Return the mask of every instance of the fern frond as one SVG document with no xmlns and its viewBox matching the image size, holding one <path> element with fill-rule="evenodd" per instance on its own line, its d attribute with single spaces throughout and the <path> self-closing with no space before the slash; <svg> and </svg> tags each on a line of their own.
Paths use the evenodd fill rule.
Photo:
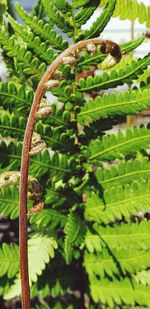
<svg viewBox="0 0 150 309">
<path fill-rule="evenodd" d="M 3 243 L 1 248 L 0 251 L 0 277 L 4 276 L 6 273 L 9 279 L 10 278 L 14 277 L 19 270 L 19 250 L 17 245 L 15 244 L 14 244 L 11 246 L 5 243 Z"/>
<path fill-rule="evenodd" d="M 31 224 L 36 224 L 38 228 L 43 228 L 52 226 L 51 227 L 51 229 L 54 229 L 59 224 L 62 229 L 65 225 L 67 220 L 66 217 L 67 216 L 59 211 L 52 209 L 43 209 L 40 213 L 33 216 L 31 216 L 30 221 Z"/>
<path fill-rule="evenodd" d="M 129 1 L 123 0 L 117 0 L 116 2 L 116 6 L 113 15 L 114 17 L 118 17 L 123 20 L 125 19 L 132 20 L 138 19 L 138 20 L 141 24 L 145 22 L 146 22 L 146 27 L 150 28 L 149 18 L 150 10 L 150 6 L 145 6 L 143 2 L 140 2 L 140 3 L 136 0 L 127 0 Z M 100 5 L 102 6 L 106 5 L 109 1 L 107 0 L 103 0 L 105 1 L 101 1 Z"/>
<path fill-rule="evenodd" d="M 90 148 L 86 150 L 89 151 L 88 156 L 89 160 L 93 160 L 97 159 L 104 160 L 109 160 L 126 157 L 127 156 L 135 154 L 138 151 L 149 148 L 150 143 L 150 130 L 144 126 L 142 127 L 127 128 L 125 135 L 120 131 L 118 131 L 117 135 L 113 134 L 107 135 L 102 136 L 102 140 L 98 139 L 94 140 L 90 143 L 89 147 Z"/>
<path fill-rule="evenodd" d="M 86 5 L 90 3 L 91 2 L 93 1 L 90 0 L 72 0 L 73 9 L 74 7 L 76 9 Z"/>
<path fill-rule="evenodd" d="M 43 122 L 54 126 L 56 127 L 57 126 L 61 126 L 59 127 L 65 128 L 69 127 L 69 126 L 71 122 L 71 112 L 61 109 L 63 108 L 58 108 L 57 106 L 53 104 L 52 106 L 51 104 L 52 112 L 51 116 L 45 119 L 43 119 Z"/>
<path fill-rule="evenodd" d="M 65 238 L 65 249 L 64 247 L 65 253 L 66 263 L 69 264 L 72 260 L 74 253 L 75 248 L 80 246 L 81 242 L 82 244 L 84 233 L 84 228 L 83 223 L 78 215 L 74 213 L 70 213 L 68 216 L 68 219 L 64 229 L 66 235 Z"/>
<path fill-rule="evenodd" d="M 90 278 L 94 275 L 96 275 L 102 278 L 106 276 L 112 277 L 121 275 L 119 276 L 130 274 L 134 274 L 138 271 L 143 270 L 150 266 L 150 251 L 132 250 L 124 250 L 117 248 L 117 250 L 109 250 L 103 249 L 102 253 L 98 253 L 94 254 L 86 252 L 85 251 L 84 260 L 84 265 L 89 276 Z"/>
<path fill-rule="evenodd" d="M 85 102 L 83 107 L 81 107 L 81 111 L 80 112 L 77 116 L 79 123 L 83 125 L 86 122 L 91 123 L 102 118 L 106 118 L 110 116 L 121 115 L 130 115 L 135 114 L 144 109 L 148 108 L 150 105 L 150 89 L 143 89 L 124 92 L 121 92 L 117 95 L 113 93 L 109 94 L 104 94 L 102 97 L 98 96 L 95 100 L 91 99 L 87 102 Z"/>
<path fill-rule="evenodd" d="M 146 270 L 146 271 L 144 270 L 138 273 L 134 276 L 134 280 L 138 283 L 142 283 L 144 285 L 150 285 L 150 270 Z"/>
<path fill-rule="evenodd" d="M 52 237 L 45 233 L 45 234 L 39 232 L 32 235 L 28 242 L 28 250 L 29 268 L 29 272 L 30 284 L 31 286 L 32 282 L 36 282 L 38 278 L 39 275 L 41 275 L 46 266 L 47 263 L 49 263 L 51 257 L 52 260 L 54 257 L 54 250 L 57 249 L 57 244 L 56 240 Z M 20 295 L 21 293 L 21 283 L 20 276 L 18 275 L 10 289 L 4 296 L 4 299 L 10 299 Z"/>
<path fill-rule="evenodd" d="M 42 176 L 41 175 L 47 174 L 47 173 L 53 177 L 57 180 L 62 177 L 66 174 L 70 173 L 70 171 L 75 169 L 75 163 L 74 159 L 70 158 L 66 155 L 59 154 L 58 152 L 48 151 L 50 150 L 46 149 L 43 152 L 37 155 L 30 159 L 31 163 L 30 168 L 30 174 Z M 7 165 L 7 170 L 19 170 L 21 161 L 22 145 L 21 143 L 11 142 L 7 145 L 4 141 L 0 141 L 0 151 L 1 165 L 3 168 Z"/>
<path fill-rule="evenodd" d="M 54 59 L 54 52 L 52 48 L 48 46 L 49 45 L 42 41 L 41 41 L 39 37 L 34 35 L 34 34 L 31 30 L 29 33 L 29 30 L 17 22 L 9 15 L 8 14 L 9 20 L 9 21 L 16 34 L 18 34 L 27 44 L 29 49 L 30 47 L 38 57 L 39 57 L 49 65 Z"/>
<path fill-rule="evenodd" d="M 147 83 L 147 82 L 150 78 L 150 68 L 148 67 L 144 72 L 142 75 L 140 75 L 137 81 L 139 83 Z"/>
<path fill-rule="evenodd" d="M 29 239 L 28 244 L 29 265 L 29 274 L 30 282 L 36 282 L 37 280 L 37 276 L 41 275 L 42 271 L 44 270 L 47 263 L 49 263 L 50 259 L 54 258 L 54 254 L 55 255 L 54 251 L 58 246 L 56 240 L 52 237 L 45 233 L 45 234 L 38 232 L 34 234 L 33 234 L 31 238 Z"/>
<path fill-rule="evenodd" d="M 150 54 L 149 54 L 142 59 L 135 60 L 130 64 L 132 65 L 126 65 L 125 68 L 117 71 L 113 70 L 109 73 L 105 72 L 101 75 L 98 75 L 93 78 L 90 75 L 86 80 L 82 78 L 79 80 L 79 84 L 77 84 L 79 91 L 92 91 L 96 90 L 112 88 L 117 86 L 122 85 L 125 83 L 130 84 L 132 83 L 132 81 L 137 79 L 139 75 L 141 75 L 150 63 Z"/>
<path fill-rule="evenodd" d="M 71 5 L 65 0 L 53 0 L 54 5 L 55 3 L 56 8 L 57 8 L 63 13 L 67 13 L 71 12 Z"/>
<path fill-rule="evenodd" d="M 73 27 L 69 21 L 69 20 L 65 14 L 66 19 L 58 10 L 56 10 L 53 4 L 53 1 L 49 0 L 42 0 L 43 5 L 45 9 L 50 20 L 52 20 L 64 33 L 69 34 L 73 32 Z"/>
<path fill-rule="evenodd" d="M 60 128 L 62 127 L 52 127 L 48 124 L 43 124 L 41 120 L 37 122 L 35 126 L 35 132 L 39 133 L 43 140 L 45 140 L 47 147 L 52 147 L 53 149 L 57 149 L 57 150 L 61 148 L 60 152 L 66 152 L 70 150 L 73 146 L 74 142 L 74 132 L 71 130 L 67 130 L 64 132 L 65 131 Z"/>
<path fill-rule="evenodd" d="M 86 39 L 95 37 L 100 35 L 100 34 L 103 30 L 107 24 L 111 17 L 115 7 L 116 0 L 110 0 L 107 5 L 105 9 L 104 9 L 102 13 L 96 20 L 92 25 L 90 29 L 83 32 L 78 35 L 77 34 L 76 41 L 78 41 L 82 39 Z"/>
<path fill-rule="evenodd" d="M 8 56 L 11 57 L 16 58 L 23 66 L 23 73 L 27 75 L 31 75 L 35 76 L 40 80 L 43 74 L 45 73 L 46 69 L 46 65 L 43 61 L 43 63 L 40 63 L 40 61 L 37 57 L 33 57 L 31 52 L 27 50 L 24 46 L 22 47 L 19 46 L 21 45 L 15 42 L 15 38 L 14 36 L 10 36 L 4 32 L 1 28 L 0 35 L 0 44 L 2 45 L 4 50 L 6 51 Z"/>
<path fill-rule="evenodd" d="M 77 28 L 80 28 L 80 26 L 86 23 L 86 22 L 92 15 L 98 6 L 100 2 L 100 0 L 96 0 L 92 1 L 92 3 L 89 3 L 86 5 L 76 13 L 74 19 L 75 19 L 75 23 Z"/>
<path fill-rule="evenodd" d="M 7 109 L 11 112 L 14 111 L 14 113 L 22 113 L 24 114 L 28 112 L 30 108 L 31 104 L 33 100 L 34 93 L 32 89 L 27 90 L 24 86 L 20 84 L 16 84 L 12 82 L 7 82 L 9 83 L 0 83 L 0 102 L 1 106 L 5 109 Z"/>
<path fill-rule="evenodd" d="M 128 42 L 121 43 L 120 47 L 121 46 L 122 55 L 123 54 L 128 53 L 134 50 L 142 44 L 145 39 L 145 37 L 146 36 L 143 35 L 139 36 L 139 37 Z"/>
<path fill-rule="evenodd" d="M 47 146 L 53 147 L 55 149 L 59 148 L 61 145 L 61 150 L 65 149 L 65 151 L 70 148 L 74 143 L 74 138 L 71 130 L 64 132 L 61 129 L 61 127 L 51 128 L 49 124 L 43 124 L 41 120 L 36 123 L 35 127 L 35 131 L 41 135 L 42 139 L 46 141 Z M 18 117 L 18 115 L 10 114 L 7 112 L 5 112 L 0 115 L 0 132 L 1 136 L 5 137 L 9 136 L 13 138 L 17 138 L 19 140 L 23 140 L 23 139 L 27 118 L 22 116 Z"/>
<path fill-rule="evenodd" d="M 150 181 L 147 182 L 143 180 L 136 182 L 134 182 L 130 185 L 127 184 L 124 188 L 121 186 L 113 187 L 105 191 L 104 194 L 103 201 L 97 194 L 93 192 L 90 194 L 85 205 L 85 218 L 90 221 L 93 220 L 96 222 L 102 222 L 106 224 L 110 222 L 115 222 L 117 219 L 120 220 L 124 217 L 129 218 L 137 215 L 139 211 L 149 211 L 150 207 Z"/>
<path fill-rule="evenodd" d="M 106 55 L 102 54 L 100 50 L 98 48 L 96 52 L 94 55 L 88 54 L 90 53 L 85 53 L 85 55 L 80 58 L 77 64 L 77 67 L 83 67 L 89 65 L 89 69 L 90 67 L 90 65 L 96 65 L 101 63 L 106 57 Z M 145 36 L 143 35 L 139 37 L 138 38 L 128 42 L 120 44 L 121 50 L 122 55 L 123 55 L 130 52 L 134 50 L 139 46 L 141 45 L 145 38 Z"/>
<path fill-rule="evenodd" d="M 99 235 L 91 233 L 93 232 L 88 231 L 85 236 L 84 242 L 85 246 L 89 253 L 100 252 L 102 251 L 102 241 L 99 236 Z"/>
<path fill-rule="evenodd" d="M 9 136 L 17 138 L 22 140 L 24 133 L 24 132 L 26 125 L 26 121 L 25 117 L 21 116 L 18 118 L 16 115 L 7 113 L 8 112 L 3 112 L 0 116 L 0 132 L 1 136 L 6 137 L 4 136 Z"/>
<path fill-rule="evenodd" d="M 57 34 L 57 32 L 53 29 L 51 24 L 49 23 L 47 23 L 40 19 L 39 21 L 35 15 L 33 18 L 32 14 L 27 14 L 27 12 L 23 9 L 19 3 L 16 4 L 16 9 L 20 17 L 33 31 L 34 32 L 44 40 L 46 41 L 55 48 L 59 50 L 64 50 L 67 48 L 68 44 L 68 42 L 64 40 L 63 39 L 61 35 Z"/>
<path fill-rule="evenodd" d="M 101 247 L 101 250 L 97 250 L 100 251 L 102 250 L 103 247 L 109 246 L 110 249 L 127 249 L 125 250 L 132 249 L 136 249 L 149 250 L 150 248 L 150 232 L 149 234 L 150 226 L 150 222 L 145 220 L 138 223 L 139 222 L 133 223 L 122 223 L 121 225 L 117 225 L 114 227 L 109 227 L 111 226 L 104 227 L 97 224 L 94 225 L 94 229 L 95 229 L 99 236 L 99 247 Z"/>
<path fill-rule="evenodd" d="M 1 189 L 0 192 L 0 212 L 2 217 L 9 216 L 10 216 L 10 219 L 16 219 L 19 215 L 19 197 L 18 190 L 16 186 L 12 186 L 10 187 L 6 187 Z"/>
<path fill-rule="evenodd" d="M 46 16 L 45 15 L 44 9 L 42 3 L 42 1 L 41 0 L 37 0 L 37 2 L 33 8 L 32 11 L 33 16 L 35 16 L 39 19 L 40 19 Z"/>
<path fill-rule="evenodd" d="M 144 157 L 139 160 L 139 159 L 125 161 L 121 161 L 117 166 L 115 165 L 111 165 L 109 169 L 98 168 L 95 175 L 97 180 L 99 184 L 101 184 L 104 189 L 108 188 L 112 185 L 115 186 L 120 184 L 121 185 L 130 184 L 132 181 L 141 179 L 142 178 L 146 180 L 150 179 L 150 163 L 147 157 Z"/>
<path fill-rule="evenodd" d="M 97 303 L 101 302 L 102 304 L 110 306 L 110 308 L 114 308 L 115 303 L 116 304 L 124 306 L 124 304 L 128 305 L 129 307 L 138 305 L 149 306 L 150 300 L 150 298 L 149 287 L 146 287 L 141 284 L 134 284 L 128 279 L 120 280 L 122 281 L 116 280 L 111 281 L 106 279 L 100 281 L 95 276 L 92 280 L 90 285 L 91 289 L 91 294 L 93 299 L 95 303 Z"/>
</svg>

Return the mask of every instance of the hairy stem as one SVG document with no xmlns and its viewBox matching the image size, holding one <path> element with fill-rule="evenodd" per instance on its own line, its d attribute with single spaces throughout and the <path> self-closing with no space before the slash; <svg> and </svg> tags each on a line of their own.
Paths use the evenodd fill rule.
<svg viewBox="0 0 150 309">
<path fill-rule="evenodd" d="M 20 253 L 20 270 L 21 276 L 22 298 L 22 309 L 30 309 L 30 290 L 29 285 L 28 262 L 28 251 L 27 242 L 28 236 L 27 230 L 28 226 L 27 217 L 27 191 L 28 177 L 29 155 L 33 131 L 36 118 L 36 114 L 39 108 L 42 97 L 45 91 L 46 85 L 49 79 L 51 79 L 54 73 L 59 66 L 63 62 L 63 58 L 75 52 L 76 50 L 84 48 L 89 42 L 98 45 L 104 44 L 109 47 L 113 44 L 118 45 L 108 40 L 104 41 L 100 39 L 89 39 L 77 43 L 71 46 L 59 55 L 49 67 L 40 82 L 35 93 L 35 94 L 28 120 L 25 133 L 22 153 L 21 168 L 20 191 L 20 210 L 19 229 L 20 239 L 19 237 Z"/>
</svg>

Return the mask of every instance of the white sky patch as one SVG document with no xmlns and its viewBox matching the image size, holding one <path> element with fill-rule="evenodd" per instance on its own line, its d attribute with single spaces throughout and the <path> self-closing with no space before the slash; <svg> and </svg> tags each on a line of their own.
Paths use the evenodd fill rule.
<svg viewBox="0 0 150 309">
<path fill-rule="evenodd" d="M 7 81 L 8 71 L 6 66 L 4 62 L 3 61 L 2 57 L 0 55 L 0 79 L 2 82 L 6 82 Z"/>
</svg>

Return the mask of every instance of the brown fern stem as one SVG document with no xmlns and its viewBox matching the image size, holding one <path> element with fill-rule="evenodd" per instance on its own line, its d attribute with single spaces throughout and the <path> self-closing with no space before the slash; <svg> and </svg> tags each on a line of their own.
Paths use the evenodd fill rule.
<svg viewBox="0 0 150 309">
<path fill-rule="evenodd" d="M 20 237 L 19 241 L 20 247 L 20 270 L 21 276 L 22 298 L 22 309 L 30 309 L 30 290 L 29 285 L 28 262 L 28 249 L 27 244 L 28 236 L 27 227 L 28 229 L 27 214 L 27 192 L 28 174 L 29 158 L 29 154 L 34 126 L 36 119 L 36 114 L 39 108 L 40 102 L 44 93 L 46 84 L 52 77 L 54 73 L 59 66 L 63 62 L 63 58 L 73 53 L 77 50 L 86 47 L 88 43 L 92 43 L 96 45 L 105 45 L 107 48 L 107 53 L 109 53 L 111 47 L 117 46 L 119 50 L 118 45 L 108 40 L 104 41 L 96 38 L 97 39 L 90 39 L 79 42 L 71 46 L 59 55 L 49 67 L 40 82 L 35 93 L 35 94 L 28 120 L 25 133 L 22 153 L 21 168 L 20 191 L 20 210 L 19 229 Z"/>
</svg>

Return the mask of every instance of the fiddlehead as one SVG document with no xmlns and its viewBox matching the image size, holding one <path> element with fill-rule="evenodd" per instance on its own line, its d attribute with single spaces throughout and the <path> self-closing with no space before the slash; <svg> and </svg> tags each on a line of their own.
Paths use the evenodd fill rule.
<svg viewBox="0 0 150 309">
<path fill-rule="evenodd" d="M 89 43 L 102 46 L 106 48 L 105 53 L 111 53 L 114 61 L 113 65 L 121 59 L 121 54 L 119 46 L 117 44 L 107 40 L 105 41 L 98 39 L 90 39 L 79 42 L 74 45 L 72 45 L 58 56 L 49 67 L 40 82 L 38 86 L 36 91 L 31 109 L 26 128 L 23 146 L 22 155 L 21 173 L 20 188 L 20 219 L 19 223 L 20 237 L 20 269 L 21 273 L 22 293 L 22 303 L 23 309 L 30 309 L 30 294 L 29 289 L 28 266 L 27 241 L 27 193 L 28 171 L 31 144 L 34 126 L 36 119 L 36 117 L 42 98 L 47 86 L 47 82 L 52 79 L 53 79 L 53 75 L 60 65 L 64 62 L 64 58 L 71 56 L 74 56 L 74 53 L 86 47 Z"/>
</svg>

